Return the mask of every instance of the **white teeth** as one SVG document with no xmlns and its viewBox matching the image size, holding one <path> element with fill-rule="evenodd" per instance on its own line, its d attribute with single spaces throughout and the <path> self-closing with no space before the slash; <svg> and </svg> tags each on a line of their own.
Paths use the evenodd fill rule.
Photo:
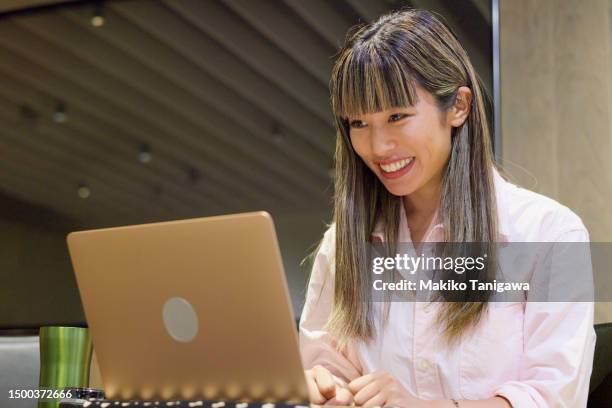
<svg viewBox="0 0 612 408">
<path fill-rule="evenodd" d="M 413 161 L 414 157 L 409 157 L 411 158 L 404 159 L 388 164 L 384 165 L 382 163 L 380 166 L 384 172 L 394 172 L 399 170 L 403 168 L 409 164 Z"/>
</svg>

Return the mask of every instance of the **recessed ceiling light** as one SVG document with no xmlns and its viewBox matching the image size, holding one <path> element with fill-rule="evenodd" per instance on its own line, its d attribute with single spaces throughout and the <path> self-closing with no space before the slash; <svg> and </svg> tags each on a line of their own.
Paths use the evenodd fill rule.
<svg viewBox="0 0 612 408">
<path fill-rule="evenodd" d="M 278 144 L 279 144 L 283 142 L 285 138 L 285 136 L 280 126 L 281 125 L 276 124 L 272 126 L 271 135 L 272 141 Z"/>
<path fill-rule="evenodd" d="M 56 106 L 55 112 L 53 114 L 53 121 L 57 123 L 64 123 L 67 119 L 67 113 L 65 103 L 62 102 L 58 102 Z"/>
<path fill-rule="evenodd" d="M 149 145 L 145 143 L 141 145 L 138 156 L 138 160 L 142 163 L 146 164 L 151 162 L 153 158 Z"/>
<path fill-rule="evenodd" d="M 91 190 L 90 189 L 87 185 L 83 184 L 82 184 L 78 186 L 77 193 L 80 198 L 85 199 L 89 198 L 91 194 Z"/>
<path fill-rule="evenodd" d="M 105 20 L 103 10 L 103 6 L 102 1 L 95 6 L 94 12 L 92 16 L 91 21 L 92 26 L 97 27 L 97 28 L 101 27 L 105 24 Z"/>
</svg>

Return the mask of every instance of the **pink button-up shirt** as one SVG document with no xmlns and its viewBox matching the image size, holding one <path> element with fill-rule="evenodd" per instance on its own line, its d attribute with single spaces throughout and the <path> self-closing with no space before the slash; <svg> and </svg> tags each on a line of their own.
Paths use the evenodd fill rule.
<svg viewBox="0 0 612 408">
<path fill-rule="evenodd" d="M 476 333 L 450 346 L 444 341 L 438 328 L 433 322 L 437 307 L 435 303 L 411 302 L 393 302 L 390 307 L 389 324 L 370 342 L 352 342 L 344 351 L 338 351 L 332 336 L 323 329 L 333 306 L 335 230 L 333 225 L 326 233 L 314 263 L 300 325 L 300 346 L 304 365 L 308 369 L 318 364 L 326 367 L 335 375 L 347 381 L 368 373 L 381 370 L 391 373 L 409 392 L 422 399 L 487 399 L 499 394 L 509 400 L 515 408 L 586 407 L 596 337 L 593 329 L 594 309 L 592 303 L 546 302 L 490 303 L 482 324 L 478 326 Z M 495 177 L 500 239 L 510 242 L 588 242 L 588 233 L 580 219 L 566 207 L 548 198 L 518 187 L 504 180 L 496 172 Z M 433 223 L 423 241 L 442 241 L 443 225 Z M 400 242 L 410 242 L 410 232 L 403 210 L 399 235 Z M 383 238 L 378 228 L 373 235 Z"/>
</svg>

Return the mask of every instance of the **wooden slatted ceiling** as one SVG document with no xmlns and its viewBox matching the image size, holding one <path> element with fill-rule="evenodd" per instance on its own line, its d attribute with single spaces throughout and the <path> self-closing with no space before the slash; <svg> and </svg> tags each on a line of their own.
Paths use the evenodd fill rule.
<svg viewBox="0 0 612 408">
<path fill-rule="evenodd" d="M 105 25 L 98 28 L 91 26 L 92 3 L 85 2 L 28 13 L 13 13 L 0 20 L 0 189 L 20 199 L 45 206 L 89 226 L 116 225 L 268 208 L 274 213 L 328 209 L 332 192 L 329 175 L 334 147 L 334 137 L 327 85 L 335 54 L 350 25 L 376 17 L 398 5 L 396 1 L 347 0 L 330 2 L 325 0 L 118 0 L 105 2 Z M 52 122 L 52 113 L 59 100 L 67 106 L 67 122 Z M 138 150 L 143 143 L 151 147 L 153 161 L 144 165 L 137 161 Z M 80 199 L 76 193 L 77 186 L 85 182 L 93 192 L 88 199 Z M 482 64 L 484 52 L 474 40 L 470 46 Z"/>
</svg>

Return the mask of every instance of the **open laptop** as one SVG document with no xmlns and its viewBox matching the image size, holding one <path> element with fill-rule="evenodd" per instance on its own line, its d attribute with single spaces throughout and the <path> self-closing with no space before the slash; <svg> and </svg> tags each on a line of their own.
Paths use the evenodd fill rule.
<svg viewBox="0 0 612 408">
<path fill-rule="evenodd" d="M 177 400 L 216 399 L 270 401 L 309 401 L 279 248 L 271 216 L 264 212 L 240 214 L 77 232 L 68 235 L 68 245 L 87 321 L 90 328 L 107 398 L 118 400 Z"/>
</svg>

